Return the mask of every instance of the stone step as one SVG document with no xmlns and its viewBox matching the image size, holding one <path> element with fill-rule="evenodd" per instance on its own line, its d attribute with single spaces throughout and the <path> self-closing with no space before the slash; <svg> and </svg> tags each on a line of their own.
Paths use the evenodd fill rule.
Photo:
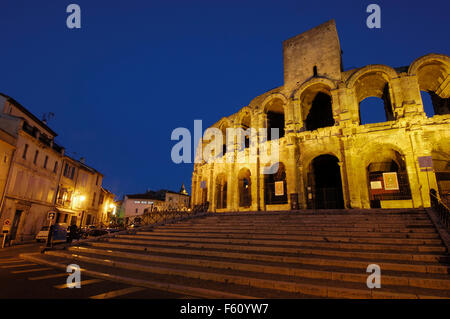
<svg viewBox="0 0 450 319">
<path fill-rule="evenodd" d="M 316 217 L 324 216 L 326 217 L 343 216 L 355 217 L 360 216 L 388 216 L 400 217 L 417 216 L 427 216 L 426 211 L 422 209 L 400 210 L 374 209 L 361 210 L 355 209 L 348 210 L 332 210 L 328 211 L 324 210 L 305 210 L 291 211 L 293 210 L 285 211 L 273 211 L 267 212 L 263 211 L 255 212 L 236 212 L 214 213 L 204 217 L 211 219 L 225 218 L 235 218 L 236 216 L 243 217 L 253 217 L 264 218 L 292 216 Z"/>
<path fill-rule="evenodd" d="M 251 235 L 263 235 L 268 238 L 291 238 L 291 236 L 307 235 L 310 236 L 332 236 L 344 237 L 385 238 L 396 238 L 429 239 L 439 239 L 440 237 L 436 232 L 432 233 L 399 233 L 357 232 L 353 232 L 349 231 L 345 232 L 333 231 L 297 231 L 285 232 L 252 230 Z M 137 231 L 137 235 L 158 234 L 162 234 L 166 235 L 175 234 L 182 236 L 191 236 L 193 235 L 210 236 L 226 234 L 232 236 L 244 233 L 248 234 L 250 232 L 243 232 L 240 230 L 226 230 L 218 229 L 214 230 L 190 229 L 186 228 L 177 230 L 172 228 L 157 228 L 150 231 Z"/>
<path fill-rule="evenodd" d="M 357 221 L 345 220 L 337 221 L 339 220 L 307 221 L 309 220 L 295 221 L 287 220 L 285 221 L 241 221 L 237 224 L 232 222 L 219 222 L 221 221 L 214 222 L 212 221 L 200 223 L 186 223 L 183 225 L 194 225 L 223 227 L 227 227 L 240 225 L 247 226 L 262 226 L 266 225 L 277 226 L 288 226 L 292 225 L 296 226 L 300 226 L 304 225 L 309 226 L 320 226 L 324 225 L 329 226 L 337 226 L 344 227 L 348 226 L 353 227 L 389 227 L 393 228 L 398 227 L 404 227 L 408 226 L 412 227 L 417 226 L 427 226 L 434 225 L 429 221 L 407 222 L 385 222 L 377 220 L 371 221 Z"/>
<path fill-rule="evenodd" d="M 189 234 L 189 236 L 180 236 L 176 233 L 172 233 L 169 235 L 163 235 L 149 232 L 147 235 L 118 235 L 115 237 L 122 238 L 148 239 L 169 240 L 187 240 L 198 239 L 207 240 L 210 242 L 223 239 L 234 239 L 238 243 L 242 243 L 246 242 L 251 243 L 275 244 L 288 245 L 297 245 L 299 241 L 333 242 L 346 243 L 359 243 L 382 244 L 416 245 L 438 245 L 442 244 L 441 239 L 408 239 L 386 238 L 378 238 L 344 237 L 346 236 L 336 237 L 329 236 L 325 237 L 321 236 L 304 236 L 284 235 L 279 237 L 282 239 L 286 238 L 290 240 L 285 240 L 272 239 L 264 235 L 252 234 L 213 234 L 209 236 L 206 234 Z"/>
<path fill-rule="evenodd" d="M 324 248 L 367 250 L 378 251 L 391 251 L 438 252 L 444 253 L 447 249 L 442 246 L 399 245 L 375 244 L 360 244 L 328 242 L 299 241 L 295 242 L 277 241 L 267 241 L 224 239 L 215 239 L 213 240 L 209 240 L 208 243 L 221 244 L 253 245 L 255 249 L 264 249 L 264 247 L 277 247 L 277 249 L 281 249 L 284 247 L 301 248 L 305 247 Z M 150 244 L 152 241 L 148 240 L 139 240 L 135 238 L 130 239 L 124 238 L 112 238 L 108 241 L 115 242 L 145 244 Z M 153 240 L 154 244 L 166 244 L 172 242 L 179 242 L 179 240 L 169 238 L 165 240 Z M 183 242 L 184 246 L 188 243 L 205 243 L 204 239 L 189 238 Z"/>
<path fill-rule="evenodd" d="M 290 257 L 309 256 L 322 257 L 320 256 L 331 257 L 346 258 L 351 259 L 353 258 L 367 260 L 391 260 L 412 262 L 417 261 L 427 262 L 450 263 L 450 256 L 432 253 L 426 254 L 398 253 L 355 251 L 301 248 L 297 249 L 289 248 L 280 249 L 280 247 L 259 247 L 213 244 L 194 244 L 174 243 L 163 244 L 156 246 L 153 242 L 147 245 L 129 244 L 117 244 L 109 242 L 89 242 L 88 245 L 96 247 L 101 247 L 142 251 L 155 251 L 171 253 L 183 253 L 197 255 L 222 254 L 226 256 L 246 256 L 249 258 L 257 258 L 258 260 L 281 261 L 290 260 Z"/>
<path fill-rule="evenodd" d="M 351 227 L 337 227 L 329 226 L 325 227 L 319 226 L 280 226 L 268 225 L 256 227 L 252 227 L 236 225 L 235 227 L 228 226 L 228 227 L 205 226 L 191 225 L 186 225 L 182 224 L 178 225 L 166 225 L 163 227 L 154 228 L 154 229 L 181 230 L 207 231 L 209 230 L 214 231 L 218 230 L 223 231 L 240 231 L 244 232 L 263 231 L 268 231 L 272 232 L 275 230 L 278 232 L 290 233 L 297 230 L 302 231 L 335 231 L 337 230 L 343 232 L 359 232 L 364 233 L 368 232 L 387 233 L 431 233 L 436 234 L 436 229 L 432 226 L 421 228 L 406 228 L 404 227 L 398 228 L 376 227 L 378 228 L 371 227 L 359 228 Z"/>
<path fill-rule="evenodd" d="M 239 219 L 246 223 L 251 222 L 277 221 L 281 222 L 288 221 L 304 222 L 305 221 L 318 221 L 316 222 L 325 221 L 347 221 L 352 222 L 356 221 L 365 222 L 380 221 L 387 222 L 391 221 L 396 223 L 419 222 L 425 222 L 429 221 L 428 215 L 418 216 L 409 216 L 411 217 L 399 216 L 394 217 L 392 216 L 334 216 L 330 217 L 324 216 L 308 216 L 294 215 L 292 216 L 278 217 L 266 216 L 262 217 L 254 216 L 243 216 Z M 233 218 L 203 218 L 205 219 L 194 221 L 202 224 L 213 223 L 228 223 L 233 222 Z"/>
<path fill-rule="evenodd" d="M 375 222 L 353 222 L 323 221 L 325 222 L 305 221 L 301 222 L 287 221 L 283 223 L 277 222 L 243 222 L 239 222 L 239 227 L 256 227 L 268 225 L 272 225 L 273 227 L 288 226 L 292 227 L 299 226 L 307 226 L 330 227 L 361 227 L 368 228 L 372 227 L 385 228 L 393 228 L 416 227 L 431 227 L 434 225 L 430 222 L 400 223 L 380 223 L 379 221 Z M 228 223 L 220 222 L 214 223 L 208 222 L 210 223 L 197 223 L 194 225 L 203 226 L 225 227 L 229 227 L 238 226 L 234 223 Z"/>
<path fill-rule="evenodd" d="M 271 289 L 294 293 L 297 292 L 322 297 L 346 297 L 373 298 L 391 296 L 392 299 L 395 296 L 403 298 L 423 298 L 439 297 L 450 298 L 450 293 L 446 290 L 431 289 L 403 286 L 383 285 L 379 291 L 368 289 L 365 282 L 349 282 L 341 281 L 338 273 L 331 280 L 320 278 L 316 279 L 282 275 L 226 269 L 213 269 L 204 267 L 190 266 L 185 266 L 163 263 L 153 264 L 149 266 L 148 262 L 134 259 L 131 263 L 127 258 L 115 257 L 106 258 L 95 256 L 89 256 L 78 254 L 72 254 L 67 252 L 51 251 L 46 253 L 51 256 L 61 257 L 67 260 L 78 261 L 86 263 L 112 267 L 121 269 L 125 269 L 132 272 L 144 272 L 168 277 L 175 276 L 206 281 L 229 283 L 240 285 L 247 285 L 256 288 Z"/>
<path fill-rule="evenodd" d="M 124 258 L 145 260 L 153 264 L 157 262 L 213 268 L 219 268 L 268 273 L 300 277 L 332 279 L 330 273 L 335 272 L 341 274 L 344 281 L 348 280 L 359 282 L 362 277 L 357 275 L 364 272 L 370 264 L 375 263 L 381 267 L 384 276 L 392 276 L 387 283 L 392 285 L 399 284 L 405 286 L 410 285 L 405 278 L 415 279 L 420 278 L 425 282 L 430 281 L 427 287 L 417 283 L 413 285 L 417 287 L 439 289 L 450 289 L 450 276 L 447 275 L 450 267 L 437 264 L 423 263 L 416 262 L 415 264 L 386 262 L 382 260 L 370 261 L 356 261 L 319 257 L 286 257 L 282 260 L 276 259 L 271 256 L 257 254 L 250 256 L 231 254 L 220 255 L 221 252 L 195 255 L 189 255 L 186 251 L 182 254 L 177 254 L 158 251 L 152 249 L 133 251 L 127 248 L 114 250 L 98 247 L 94 248 L 88 247 L 71 247 L 70 251 L 81 254 L 102 255 Z M 348 279 L 343 275 L 348 273 Z M 367 278 L 366 273 L 363 278 Z"/>
</svg>

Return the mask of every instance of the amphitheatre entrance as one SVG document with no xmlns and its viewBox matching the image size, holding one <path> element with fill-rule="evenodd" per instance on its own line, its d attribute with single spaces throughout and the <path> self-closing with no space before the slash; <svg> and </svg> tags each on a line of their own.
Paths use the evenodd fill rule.
<svg viewBox="0 0 450 319">
<path fill-rule="evenodd" d="M 314 159 L 310 165 L 310 172 L 308 175 L 308 183 L 311 190 L 311 197 L 308 201 L 308 208 L 319 209 L 344 209 L 344 203 L 340 167 L 338 158 L 331 155 L 320 155 Z"/>
</svg>

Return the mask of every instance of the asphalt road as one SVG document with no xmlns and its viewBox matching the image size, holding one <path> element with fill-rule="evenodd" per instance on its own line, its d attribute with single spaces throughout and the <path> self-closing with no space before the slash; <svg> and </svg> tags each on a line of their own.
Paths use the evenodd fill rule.
<svg viewBox="0 0 450 319">
<path fill-rule="evenodd" d="M 19 255 L 22 253 L 40 252 L 43 244 L 36 243 L 0 249 L 0 299 L 84 299 L 88 298 L 95 299 L 125 299 L 129 298 L 134 299 L 165 299 L 182 298 L 186 297 L 168 292 L 133 286 L 86 276 L 81 272 L 81 288 L 67 288 L 66 281 L 68 274 L 59 269 L 54 269 L 45 265 L 39 265 L 20 259 Z"/>
</svg>

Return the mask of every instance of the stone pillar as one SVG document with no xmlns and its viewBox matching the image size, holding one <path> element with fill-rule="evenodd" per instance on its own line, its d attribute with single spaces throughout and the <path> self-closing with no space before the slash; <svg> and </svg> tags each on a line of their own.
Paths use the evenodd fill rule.
<svg viewBox="0 0 450 319">
<path fill-rule="evenodd" d="M 208 164 L 208 171 L 209 169 L 208 176 L 209 176 L 207 185 L 208 189 L 207 197 L 209 202 L 209 211 L 215 211 L 215 202 L 214 200 L 215 196 L 215 192 L 214 169 L 214 164 L 212 163 L 213 164 Z"/>
<path fill-rule="evenodd" d="M 287 143 L 286 148 L 286 156 L 281 157 L 280 160 L 285 158 L 286 174 L 286 178 L 288 203 L 291 204 L 291 194 L 297 194 L 298 198 L 300 197 L 299 190 L 299 179 L 297 165 L 298 154 L 297 149 L 296 140 L 293 134 L 290 134 L 286 136 Z M 300 198 L 298 201 L 300 205 Z"/>
</svg>

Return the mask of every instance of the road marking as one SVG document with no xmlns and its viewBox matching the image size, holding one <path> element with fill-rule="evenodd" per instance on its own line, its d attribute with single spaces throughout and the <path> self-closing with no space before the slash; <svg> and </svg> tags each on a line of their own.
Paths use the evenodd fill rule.
<svg viewBox="0 0 450 319">
<path fill-rule="evenodd" d="M 22 262 L 25 260 L 19 259 L 11 259 L 9 260 L 2 260 L 1 259 L 0 264 L 6 264 L 11 263 Z"/>
<path fill-rule="evenodd" d="M 97 295 L 90 297 L 90 299 L 108 299 L 113 298 L 140 291 L 145 290 L 148 288 L 138 287 L 131 287 L 129 288 L 121 289 L 119 290 L 111 291 Z"/>
<path fill-rule="evenodd" d="M 81 286 L 92 284 L 100 282 L 104 281 L 103 280 L 97 279 L 91 279 L 93 280 L 88 280 L 82 281 L 80 282 Z M 68 284 L 66 283 L 62 285 L 58 285 L 54 286 L 54 288 L 61 289 L 69 288 L 71 286 L 75 287 L 76 284 L 74 283 L 70 283 Z"/>
<path fill-rule="evenodd" d="M 33 277 L 29 277 L 28 280 L 39 280 L 55 278 L 61 277 L 68 276 L 68 273 L 61 273 L 57 274 L 49 275 Z"/>
<path fill-rule="evenodd" d="M 37 264 L 20 264 L 18 265 L 12 265 L 6 266 L 2 266 L 0 267 L 4 269 L 11 268 L 16 268 L 30 266 L 34 266 Z"/>
<path fill-rule="evenodd" d="M 44 271 L 52 269 L 53 268 L 36 268 L 34 269 L 23 270 L 17 271 L 13 271 L 10 273 L 15 274 L 26 273 L 35 272 Z"/>
</svg>

